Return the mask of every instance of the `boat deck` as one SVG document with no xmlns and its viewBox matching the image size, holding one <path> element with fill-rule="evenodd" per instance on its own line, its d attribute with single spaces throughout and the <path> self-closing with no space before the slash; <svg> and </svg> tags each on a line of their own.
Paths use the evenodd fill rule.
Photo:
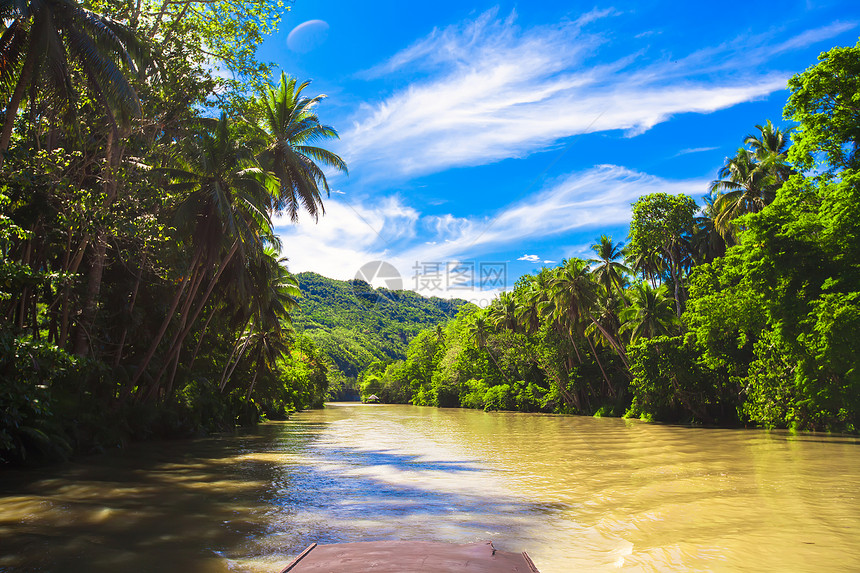
<svg viewBox="0 0 860 573">
<path fill-rule="evenodd" d="M 497 551 L 491 542 L 464 544 L 406 541 L 383 541 L 322 545 L 312 544 L 280 573 L 455 573 L 539 573 L 527 554 Z"/>
</svg>

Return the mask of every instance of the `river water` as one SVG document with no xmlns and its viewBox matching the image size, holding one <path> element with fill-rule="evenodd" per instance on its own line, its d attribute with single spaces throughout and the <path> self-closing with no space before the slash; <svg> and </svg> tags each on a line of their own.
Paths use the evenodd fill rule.
<svg viewBox="0 0 860 573">
<path fill-rule="evenodd" d="M 542 573 L 588 571 L 860 571 L 860 440 L 851 437 L 666 426 L 627 420 L 395 406 L 332 404 L 322 411 L 300 413 L 288 422 L 264 424 L 249 434 L 188 441 L 149 443 L 51 468 L 0 473 L 0 571 L 277 572 L 309 544 L 394 539 L 457 542 L 493 541 L 497 549 L 528 552 Z"/>
</svg>

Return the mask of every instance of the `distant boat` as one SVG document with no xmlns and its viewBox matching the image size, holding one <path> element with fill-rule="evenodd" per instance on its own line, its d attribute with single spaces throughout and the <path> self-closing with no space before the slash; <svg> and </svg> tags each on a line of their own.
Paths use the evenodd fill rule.
<svg viewBox="0 0 860 573">
<path fill-rule="evenodd" d="M 461 544 L 409 541 L 381 541 L 322 545 L 312 544 L 286 567 L 280 573 L 461 573 L 465 571 L 472 573 L 540 573 L 526 553 L 515 553 L 499 551 L 494 548 L 492 542 Z"/>
<path fill-rule="evenodd" d="M 374 394 L 372 394 L 365 398 L 364 402 L 367 403 L 379 403 L 380 401 L 379 397 Z"/>
</svg>

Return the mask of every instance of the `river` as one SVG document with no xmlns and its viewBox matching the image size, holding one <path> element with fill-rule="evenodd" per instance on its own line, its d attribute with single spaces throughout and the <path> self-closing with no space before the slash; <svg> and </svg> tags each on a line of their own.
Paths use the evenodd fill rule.
<svg viewBox="0 0 860 573">
<path fill-rule="evenodd" d="M 299 413 L 291 421 L 263 424 L 249 434 L 192 440 L 147 443 L 53 467 L 0 473 L 0 571 L 277 572 L 312 542 L 325 543 L 395 539 L 461 542 L 492 540 L 499 550 L 527 551 L 542 573 L 589 571 L 860 571 L 860 440 L 852 437 L 747 430 L 686 428 L 628 420 L 396 406 L 330 404 L 325 410 Z"/>
</svg>

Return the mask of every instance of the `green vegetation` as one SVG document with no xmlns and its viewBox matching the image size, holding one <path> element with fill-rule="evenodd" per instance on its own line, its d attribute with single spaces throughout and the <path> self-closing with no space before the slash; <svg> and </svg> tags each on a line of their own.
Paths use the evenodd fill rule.
<svg viewBox="0 0 860 573">
<path fill-rule="evenodd" d="M 406 357 L 407 344 L 422 330 L 452 318 L 465 301 L 454 299 L 427 298 L 410 291 L 391 291 L 383 288 L 375 289 L 362 280 L 344 281 L 330 279 L 314 273 L 307 272 L 295 275 L 303 295 L 301 308 L 293 314 L 293 327 L 314 344 L 346 376 L 354 381 L 360 373 L 375 363 L 379 364 Z"/>
<path fill-rule="evenodd" d="M 795 122 L 790 146 L 785 132 L 767 121 L 721 169 L 700 212 L 693 198 L 654 193 L 634 203 L 629 243 L 625 249 L 604 235 L 593 247 L 596 257 L 589 261 L 570 259 L 558 267 L 524 277 L 485 310 L 466 305 L 449 324 L 422 332 L 409 345 L 406 359 L 370 367 L 360 375 L 362 392 L 388 400 L 440 406 L 634 416 L 652 420 L 855 432 L 860 428 L 860 363 L 857 338 L 860 329 L 860 51 L 860 44 L 853 48 L 837 48 L 821 55 L 819 63 L 791 79 L 785 118 Z"/>
<path fill-rule="evenodd" d="M 355 383 L 363 396 L 426 405 L 637 416 L 655 420 L 857 431 L 860 412 L 860 378 L 856 339 L 860 318 L 860 46 L 827 51 L 817 65 L 791 79 L 785 117 L 796 124 L 790 134 L 767 121 L 721 169 L 701 210 L 691 197 L 653 194 L 635 202 L 628 247 L 601 236 L 591 261 L 576 259 L 522 278 L 488 308 L 374 288 L 361 281 L 333 281 L 315 274 L 289 275 L 272 224 L 273 215 L 320 217 L 329 187 L 322 167 L 347 172 L 343 160 L 320 145 L 338 134 L 315 113 L 322 96 L 306 97 L 308 86 L 282 73 L 274 85 L 271 66 L 256 60 L 256 47 L 277 25 L 283 5 L 235 0 L 118 3 L 113 0 L 0 1 L 0 99 L 4 104 L 0 137 L 0 462 L 67 457 L 72 451 L 97 451 L 138 437 L 194 435 L 321 405 L 326 396 L 345 396 Z"/>
<path fill-rule="evenodd" d="M 319 145 L 338 134 L 315 115 L 320 98 L 303 95 L 308 86 L 282 74 L 277 84 L 270 85 L 271 66 L 256 60 L 257 44 L 278 24 L 283 4 L 233 1 L 136 2 L 49 0 L 42 2 L 0 2 L 0 99 L 3 103 L 0 163 L 0 462 L 64 457 L 75 451 L 96 451 L 139 437 L 189 435 L 255 422 L 261 415 L 282 416 L 295 409 L 321 405 L 328 389 L 330 362 L 289 322 L 300 295 L 298 282 L 287 272 L 271 222 L 273 215 L 286 212 L 295 222 L 302 211 L 315 218 L 323 212 L 322 192 L 329 189 L 322 166 L 346 172 L 344 161 Z M 229 81 L 212 74 L 214 70 L 229 71 Z"/>
</svg>

